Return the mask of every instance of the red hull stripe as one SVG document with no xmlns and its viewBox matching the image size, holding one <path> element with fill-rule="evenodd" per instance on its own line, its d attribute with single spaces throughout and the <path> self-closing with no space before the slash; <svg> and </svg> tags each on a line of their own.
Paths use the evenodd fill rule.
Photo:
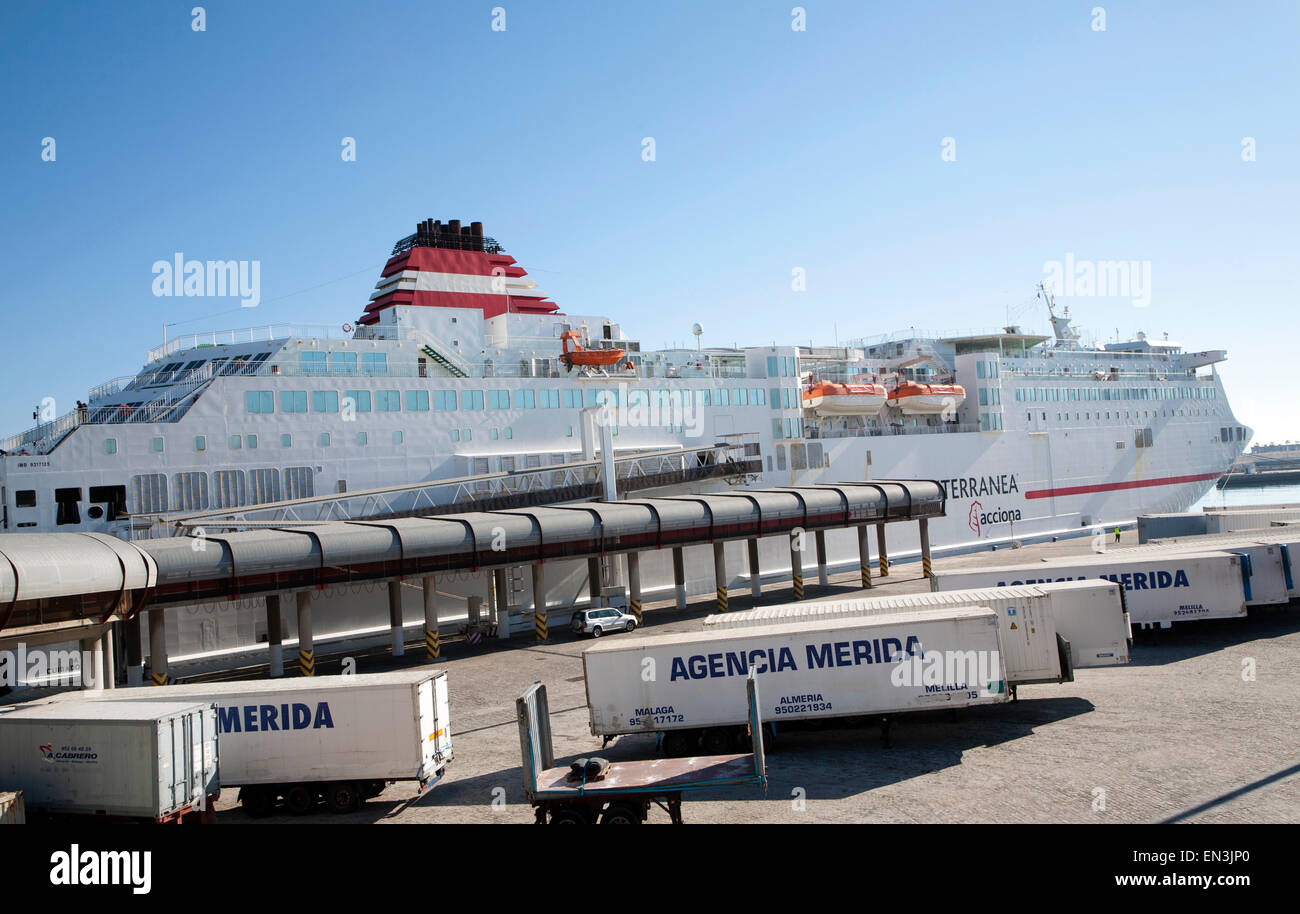
<svg viewBox="0 0 1300 914">
<path fill-rule="evenodd" d="M 1200 482 L 1219 478 L 1223 474 L 1216 472 L 1210 473 L 1099 484 L 1027 491 L 1024 495 L 1026 499 L 1068 496 L 1122 490 Z"/>
</svg>

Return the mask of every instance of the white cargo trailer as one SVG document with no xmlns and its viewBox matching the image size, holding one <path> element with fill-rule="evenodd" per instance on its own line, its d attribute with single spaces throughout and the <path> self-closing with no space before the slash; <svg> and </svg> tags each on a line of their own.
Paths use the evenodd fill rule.
<svg viewBox="0 0 1300 914">
<path fill-rule="evenodd" d="M 0 707 L 0 784 L 22 791 L 28 813 L 91 815 L 168 823 L 193 815 L 207 819 L 219 792 L 217 718 L 213 704 L 193 700 L 108 703 L 78 699 L 36 701 Z"/>
<path fill-rule="evenodd" d="M 1214 544 L 1184 543 L 1151 543 L 1139 546 L 1108 550 L 1107 555 L 1164 555 L 1204 551 L 1212 549 L 1244 555 L 1248 560 L 1246 587 L 1246 602 L 1248 606 L 1289 603 L 1294 583 L 1290 570 L 1289 554 L 1285 545 L 1242 539 L 1238 533 L 1225 536 L 1216 536 Z M 1266 531 L 1260 539 L 1267 538 Z"/>
<path fill-rule="evenodd" d="M 1222 534 L 1212 536 L 1172 537 L 1152 541 L 1151 545 L 1179 545 L 1188 550 L 1206 551 L 1212 549 L 1223 549 L 1230 551 L 1235 547 L 1244 543 L 1260 543 L 1278 546 L 1280 552 L 1289 600 L 1300 599 L 1300 531 L 1286 526 L 1281 526 L 1242 533 Z"/>
<path fill-rule="evenodd" d="M 617 639 L 595 645 L 583 652 L 591 732 L 602 737 L 636 733 L 663 733 L 665 750 L 671 755 L 689 755 L 702 740 L 705 752 L 716 753 L 734 748 L 745 733 L 746 675 L 753 664 L 762 691 L 761 718 L 772 723 L 852 716 L 881 716 L 940 708 L 949 709 L 1004 702 L 1010 697 L 1001 666 L 1002 647 L 996 615 L 985 607 L 947 607 L 865 617 L 719 631 Z"/>
<path fill-rule="evenodd" d="M 1247 562 L 1233 553 L 1209 551 L 1157 556 L 1108 554 L 1072 556 L 1029 564 L 937 571 L 931 580 L 931 588 L 937 591 L 1083 580 L 1107 580 L 1124 585 L 1126 606 L 1133 625 L 1169 627 L 1172 622 L 1216 618 L 1234 618 L 1246 615 L 1245 589 Z"/>
<path fill-rule="evenodd" d="M 1209 510 L 1205 512 L 1207 519 L 1207 533 L 1211 535 L 1237 532 L 1269 527 L 1275 522 L 1300 520 L 1300 507 L 1292 506 L 1261 506 Z"/>
<path fill-rule="evenodd" d="M 439 781 L 452 757 L 447 680 L 443 671 L 418 670 L 382 673 L 197 684 L 104 691 L 94 695 L 101 705 L 152 699 L 158 696 L 216 703 L 221 747 L 220 781 L 223 787 L 240 786 L 240 801 L 252 816 L 268 815 L 282 796 L 290 813 L 304 815 L 313 811 L 319 798 L 336 814 L 352 811 L 393 781 L 415 781 L 422 793 Z"/>
<path fill-rule="evenodd" d="M 1069 645 L 1071 668 L 1110 666 L 1129 662 L 1130 627 L 1124 606 L 1122 586 L 1109 581 L 1081 581 L 1071 582 L 789 603 L 711 615 L 702 620 L 705 631 L 902 612 L 945 606 L 987 606 L 997 614 L 1006 651 L 1005 666 L 1011 684 L 1061 680 L 1067 671 L 1061 668 L 1054 636 L 1059 634 Z"/>
</svg>

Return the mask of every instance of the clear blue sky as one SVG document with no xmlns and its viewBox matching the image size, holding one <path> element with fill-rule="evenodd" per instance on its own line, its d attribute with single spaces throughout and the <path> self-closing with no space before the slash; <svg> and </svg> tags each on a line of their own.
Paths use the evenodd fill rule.
<svg viewBox="0 0 1300 914">
<path fill-rule="evenodd" d="M 1028 301 L 1048 259 L 1151 261 L 1151 306 L 1137 310 L 1124 298 L 1065 298 L 1080 324 L 1104 338 L 1163 332 L 1193 348 L 1228 348 L 1224 373 L 1232 404 L 1263 441 L 1300 438 L 1295 402 L 1300 215 L 1300 3 L 805 2 L 807 31 L 791 31 L 791 2 L 680 0 L 602 4 L 533 0 L 385 3 L 207 2 L 205 32 L 191 30 L 191 3 L 14 3 L 0 9 L 3 200 L 0 240 L 7 321 L 0 431 L 26 429 L 35 402 L 53 395 L 62 413 L 93 384 L 136 370 L 169 321 L 172 334 L 290 320 L 335 323 L 357 318 L 393 242 L 424 218 L 481 220 L 566 312 L 609 314 L 649 347 L 688 339 L 692 322 L 703 324 L 705 344 L 830 341 L 908 328 L 999 327 L 1011 306 Z M 260 260 L 263 305 L 241 310 L 233 299 L 153 297 L 151 265 L 180 251 L 194 258 Z M 357 162 L 341 161 L 341 138 L 355 137 Z M 42 138 L 56 139 L 56 162 L 41 161 Z M 657 161 L 643 163 L 641 139 L 655 138 Z M 492 7 L 506 8 L 506 31 L 492 31 Z M 793 268 L 807 271 L 807 291 L 790 290 Z M 1254 137 L 1257 161 L 1242 162 L 1242 138 Z M 1106 31 L 1093 31 L 1093 6 L 1105 5 Z M 942 138 L 955 139 L 956 161 L 942 161 Z M 1045 327 L 1042 313 L 1021 314 L 1025 327 Z"/>
</svg>

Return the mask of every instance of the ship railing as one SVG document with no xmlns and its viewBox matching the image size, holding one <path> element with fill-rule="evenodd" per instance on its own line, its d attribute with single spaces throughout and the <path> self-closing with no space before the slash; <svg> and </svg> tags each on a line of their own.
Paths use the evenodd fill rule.
<svg viewBox="0 0 1300 914">
<path fill-rule="evenodd" d="M 883 437 L 979 432 L 980 428 L 978 424 L 968 423 L 944 423 L 938 426 L 871 426 L 863 428 L 835 429 L 828 430 L 809 426 L 805 430 L 805 440 L 818 440 L 844 438 Z"/>
<path fill-rule="evenodd" d="M 92 403 L 114 395 L 130 387 L 132 382 L 136 380 L 135 374 L 117 377 L 91 388 L 88 394 L 88 402 Z"/>
<path fill-rule="evenodd" d="M 352 334 L 340 325 L 326 324 L 286 324 L 265 325 L 256 327 L 194 333 L 181 335 L 149 350 L 146 363 L 152 364 L 176 352 L 193 349 L 286 339 L 294 337 L 308 337 L 337 339 L 350 338 Z"/>
<path fill-rule="evenodd" d="M 1005 334 L 1005 328 L 966 328 L 935 330 L 916 328 L 911 328 L 868 337 L 855 338 L 845 341 L 844 345 L 851 348 L 866 348 L 894 342 L 903 342 L 911 340 L 927 341 L 969 337 L 999 336 Z"/>
<path fill-rule="evenodd" d="M 1000 367 L 1000 373 L 1006 376 L 1025 379 L 1044 378 L 1062 378 L 1103 382 L 1129 378 L 1138 378 L 1150 381 L 1171 381 L 1192 378 L 1199 381 L 1213 380 L 1211 376 L 1194 376 L 1172 367 L 1166 369 L 1128 370 L 1111 371 L 1109 366 L 1098 365 L 1091 368 L 1081 367 L 1073 370 L 1065 369 L 1057 369 L 1017 368 L 1004 362 Z"/>
<path fill-rule="evenodd" d="M 26 431 L 0 441 L 0 449 L 11 455 L 24 450 L 33 450 L 37 454 L 46 454 L 53 443 L 57 442 L 66 434 L 81 424 L 81 409 L 76 408 L 52 420 L 40 424 Z"/>
<path fill-rule="evenodd" d="M 140 423 L 147 423 L 178 420 L 189 407 L 177 414 L 171 415 L 183 402 L 191 398 L 197 390 L 213 378 L 212 362 L 208 362 L 190 373 L 186 380 L 159 397 L 121 415 L 119 422 Z M 110 406 L 109 415 L 113 414 Z"/>
</svg>

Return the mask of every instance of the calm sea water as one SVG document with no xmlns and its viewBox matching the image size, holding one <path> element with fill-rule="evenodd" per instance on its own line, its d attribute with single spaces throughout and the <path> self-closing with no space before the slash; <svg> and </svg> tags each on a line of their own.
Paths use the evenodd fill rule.
<svg viewBox="0 0 1300 914">
<path fill-rule="evenodd" d="M 1300 484 L 1279 486 L 1239 487 L 1222 490 L 1213 489 L 1203 498 L 1193 506 L 1192 511 L 1200 511 L 1205 507 L 1232 507 L 1262 505 L 1293 504 L 1300 504 Z"/>
</svg>

